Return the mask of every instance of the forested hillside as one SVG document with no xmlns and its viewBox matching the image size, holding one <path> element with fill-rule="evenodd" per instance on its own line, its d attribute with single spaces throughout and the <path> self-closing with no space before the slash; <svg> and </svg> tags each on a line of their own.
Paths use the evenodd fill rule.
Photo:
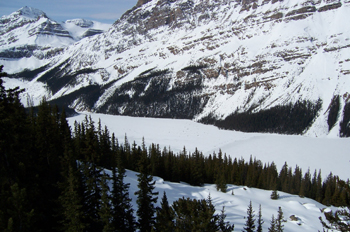
<svg viewBox="0 0 350 232">
<path fill-rule="evenodd" d="M 283 191 L 315 199 L 325 205 L 350 206 L 349 180 L 346 182 L 331 174 L 323 182 L 320 173 L 315 171 L 313 176 L 308 169 L 304 174 L 298 166 L 293 171 L 286 163 L 278 173 L 275 163 L 264 164 L 259 160 L 251 158 L 248 162 L 242 159 L 232 158 L 220 151 L 207 157 L 197 150 L 189 154 L 185 148 L 178 154 L 154 144 L 147 148 L 144 144 L 130 143 L 126 136 L 123 144 L 116 140 L 114 134 L 110 134 L 107 127 L 102 128 L 101 122 L 96 123 L 87 117 L 84 122 L 75 124 L 73 130 L 68 126 L 64 110 L 60 111 L 57 106 L 50 106 L 44 99 L 36 112 L 32 109 L 28 114 L 19 100 L 20 89 L 5 89 L 0 78 L 0 192 L 0 231 L 153 231 L 162 231 L 165 226 L 171 231 L 232 231 L 233 226 L 225 222 L 224 209 L 220 214 L 216 214 L 210 197 L 200 201 L 181 198 L 170 206 L 167 202 L 165 194 L 162 198 L 161 207 L 156 208 L 155 204 L 160 196 L 154 189 L 153 176 L 159 176 L 167 180 L 178 182 L 184 181 L 194 185 L 202 185 L 206 183 L 215 183 L 218 190 L 225 192 L 229 183 L 272 190 L 278 195 L 277 191 Z M 125 169 L 138 171 L 139 190 L 134 193 L 129 193 L 129 185 L 124 183 Z M 130 202 L 129 194 L 135 194 L 137 198 L 138 211 L 134 212 Z M 113 171 L 109 177 L 104 171 L 105 168 Z M 112 183 L 111 189 L 107 183 Z"/>
</svg>

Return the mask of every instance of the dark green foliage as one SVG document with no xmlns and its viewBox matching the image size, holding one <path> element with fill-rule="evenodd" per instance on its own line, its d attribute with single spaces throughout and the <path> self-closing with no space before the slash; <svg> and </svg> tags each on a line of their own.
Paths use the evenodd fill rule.
<svg viewBox="0 0 350 232">
<path fill-rule="evenodd" d="M 274 189 L 271 194 L 270 197 L 271 199 L 275 200 L 279 199 L 279 195 L 277 189 Z"/>
<path fill-rule="evenodd" d="M 138 186 L 139 190 L 134 193 L 137 195 L 137 201 L 138 207 L 137 214 L 138 218 L 137 225 L 138 229 L 142 232 L 149 232 L 154 229 L 155 221 L 155 213 L 156 211 L 154 205 L 157 201 L 158 192 L 153 192 L 155 185 L 155 181 L 153 181 L 153 177 L 149 174 L 149 166 L 148 161 L 146 155 L 142 155 L 142 156 L 139 162 L 139 169 L 140 173 L 138 175 Z"/>
<path fill-rule="evenodd" d="M 216 174 L 215 179 L 216 189 L 225 193 L 227 190 L 227 181 L 226 177 L 225 168 L 226 168 L 223 161 L 222 154 L 221 150 L 219 150 L 217 162 L 218 163 L 214 164 L 216 166 L 215 171 Z"/>
<path fill-rule="evenodd" d="M 340 107 L 340 97 L 339 95 L 335 95 L 332 100 L 330 105 L 329 110 L 327 121 L 328 125 L 328 130 L 330 131 L 333 127 L 338 119 Z"/>
<path fill-rule="evenodd" d="M 321 101 L 314 103 L 306 101 L 303 101 L 292 104 L 281 106 L 276 106 L 266 110 L 262 110 L 256 113 L 251 112 L 237 113 L 237 112 L 229 116 L 223 120 L 216 120 L 212 118 L 207 118 L 202 120 L 203 123 L 209 123 L 225 129 L 236 130 L 247 132 L 265 132 L 274 133 L 297 134 L 302 134 L 303 131 L 308 128 L 316 116 L 322 104 Z"/>
<path fill-rule="evenodd" d="M 77 80 L 76 80 L 78 75 L 85 74 L 94 73 L 98 71 L 97 69 L 85 68 L 72 73 L 70 69 L 70 60 L 68 59 L 66 60 L 56 67 L 48 71 L 39 78 L 38 81 L 45 82 L 52 92 L 54 94 L 67 84 L 71 84 L 74 85 Z"/>
<path fill-rule="evenodd" d="M 151 70 L 147 70 L 141 73 L 138 77 L 139 78 L 141 78 L 150 79 L 154 77 L 163 76 L 169 73 L 169 70 L 167 69 L 163 70 L 159 70 L 149 69 Z"/>
<path fill-rule="evenodd" d="M 339 125 L 340 125 L 340 136 L 343 137 L 350 137 L 350 102 L 347 102 L 344 107 L 343 114 L 343 118 Z"/>
<path fill-rule="evenodd" d="M 283 222 L 284 224 L 284 219 L 283 212 L 281 206 L 280 208 L 279 206 L 278 213 L 276 220 L 276 232 L 283 232 L 284 228 Z"/>
<path fill-rule="evenodd" d="M 112 171 L 112 197 L 111 201 L 112 207 L 112 220 L 113 226 L 116 231 L 125 232 L 131 232 L 135 231 L 135 219 L 133 215 L 133 211 L 131 203 L 131 199 L 129 198 L 129 194 L 128 190 L 129 188 L 129 184 L 124 183 L 125 173 L 125 169 L 123 165 L 122 157 L 121 156 L 121 152 L 117 151 L 117 147 L 115 142 L 114 135 L 112 137 L 112 148 L 115 153 L 117 157 L 115 161 L 111 163 L 117 163 L 118 167 L 118 174 L 116 168 L 117 167 L 113 166 Z"/>
<path fill-rule="evenodd" d="M 161 207 L 157 207 L 156 212 L 157 214 L 155 227 L 155 231 L 164 232 L 174 232 L 175 230 L 175 223 L 174 225 L 175 218 L 175 214 L 173 208 L 171 207 L 170 206 L 167 199 L 166 193 L 164 192 L 161 202 Z"/>
<path fill-rule="evenodd" d="M 198 151 L 196 147 L 195 151 L 190 158 L 192 162 L 191 167 L 191 177 L 189 183 L 192 185 L 198 186 L 202 186 L 204 183 L 204 176 L 203 178 L 204 172 L 204 159 L 203 154 Z"/>
<path fill-rule="evenodd" d="M 108 174 L 103 173 L 101 181 L 101 205 L 98 213 L 103 227 L 102 231 L 105 232 L 110 232 L 115 231 L 114 225 L 112 223 L 113 216 L 111 202 L 111 198 L 109 195 L 109 189 L 107 181 L 109 178 Z"/>
<path fill-rule="evenodd" d="M 104 85 L 104 88 L 98 85 L 94 84 L 80 88 L 73 92 L 63 96 L 56 99 L 50 100 L 49 103 L 53 105 L 58 105 L 63 107 L 66 106 L 71 105 L 75 100 L 79 98 L 79 102 L 81 102 L 85 104 L 90 107 L 92 107 L 98 99 L 105 87 Z M 69 110 L 73 111 L 72 109 Z"/>
<path fill-rule="evenodd" d="M 206 231 L 211 232 L 218 231 L 219 225 L 223 227 L 224 231 L 230 231 L 231 227 L 233 229 L 228 223 L 222 222 L 224 215 L 221 216 L 221 221 L 219 220 L 219 216 L 214 214 L 215 210 L 210 197 L 206 200 L 202 199 L 203 200 L 189 199 L 181 198 L 174 202 L 172 207 L 173 207 L 175 214 L 175 231 Z"/>
<path fill-rule="evenodd" d="M 202 65 L 198 64 L 200 65 L 191 65 L 186 67 L 181 70 L 186 71 L 190 72 L 188 73 L 193 73 L 200 74 L 200 70 L 208 67 L 206 66 L 208 65 Z"/>
<path fill-rule="evenodd" d="M 272 215 L 271 224 L 270 222 L 270 227 L 268 228 L 268 232 L 277 232 L 276 225 L 276 220 L 274 216 L 275 215 Z"/>
<path fill-rule="evenodd" d="M 222 214 L 218 215 L 217 228 L 219 231 L 226 232 L 230 232 L 234 230 L 234 226 L 232 223 L 232 225 L 228 222 L 225 221 L 226 216 L 225 211 L 225 207 L 223 207 L 221 211 L 221 213 Z"/>
<path fill-rule="evenodd" d="M 194 93 L 202 88 L 202 78 L 197 74 L 188 74 L 191 75 L 186 82 L 180 85 L 176 85 L 172 89 L 168 89 L 170 81 L 170 76 L 166 70 L 160 71 L 152 71 L 150 70 L 140 76 L 143 78 L 137 78 L 130 82 L 124 83 L 105 104 L 98 109 L 98 112 L 113 114 L 121 114 L 119 108 L 122 106 L 126 107 L 122 114 L 125 115 L 153 117 L 179 118 L 192 119 L 194 115 L 198 114 L 200 110 L 206 103 L 209 98 L 208 97 L 198 96 Z M 133 90 L 133 96 L 129 95 L 130 90 Z"/>
<path fill-rule="evenodd" d="M 249 232 L 254 232 L 255 228 L 255 216 L 254 211 L 252 206 L 252 202 L 250 200 L 250 203 L 247 209 L 247 217 L 244 229 L 244 231 Z"/>
<path fill-rule="evenodd" d="M 72 232 L 79 232 L 84 230 L 85 226 L 83 219 L 84 213 L 82 210 L 82 199 L 79 193 L 79 173 L 75 165 L 71 163 L 68 163 L 68 173 L 64 173 L 65 181 L 62 185 L 62 193 L 59 199 L 62 206 L 62 210 L 63 218 L 62 223 L 61 221 L 63 231 Z M 67 158 L 70 156 L 66 156 Z"/>
<path fill-rule="evenodd" d="M 31 229 L 32 221 L 35 214 L 34 213 L 34 209 L 30 209 L 28 208 L 29 198 L 28 200 L 26 189 L 22 188 L 19 187 L 17 183 L 16 183 L 10 187 L 10 195 L 8 199 L 8 205 L 7 212 L 9 215 L 8 223 L 7 227 L 7 231 L 30 231 Z"/>
<path fill-rule="evenodd" d="M 10 78 L 22 78 L 29 81 L 33 80 L 37 75 L 45 71 L 48 67 L 48 65 L 45 65 L 41 67 L 33 70 L 25 69 L 24 70 L 20 72 L 15 74 L 9 75 Z"/>
<path fill-rule="evenodd" d="M 350 207 L 348 207 L 346 208 L 340 209 L 333 213 L 332 211 L 324 213 L 327 222 L 323 221 L 323 220 L 320 216 L 319 218 L 322 224 L 325 229 L 333 231 L 333 230 L 337 230 L 342 232 L 346 232 L 350 231 Z"/>
<path fill-rule="evenodd" d="M 261 205 L 259 205 L 259 210 L 257 222 L 257 230 L 255 231 L 260 232 L 264 231 L 262 230 L 262 226 L 264 222 L 262 218 Z"/>
</svg>

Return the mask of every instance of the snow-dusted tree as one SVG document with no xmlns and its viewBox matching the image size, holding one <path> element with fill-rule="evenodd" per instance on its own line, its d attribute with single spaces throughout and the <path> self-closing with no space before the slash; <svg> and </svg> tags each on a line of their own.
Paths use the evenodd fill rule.
<svg viewBox="0 0 350 232">
<path fill-rule="evenodd" d="M 247 209 L 247 219 L 245 224 L 244 231 L 249 232 L 253 232 L 255 228 L 255 216 L 254 211 L 252 207 L 252 203 L 250 200 L 250 203 Z"/>
<path fill-rule="evenodd" d="M 349 206 L 347 207 L 342 208 L 344 209 L 337 210 L 334 214 L 331 210 L 331 212 L 326 212 L 325 215 L 326 219 L 328 222 L 323 221 L 321 217 L 319 217 L 320 220 L 324 228 L 332 230 L 338 230 L 342 232 L 350 231 L 350 208 Z"/>
<path fill-rule="evenodd" d="M 264 222 L 262 218 L 261 207 L 261 205 L 259 205 L 259 210 L 257 224 L 258 222 L 257 231 L 257 232 L 261 232 L 263 231 L 262 229 L 262 225 Z"/>
<path fill-rule="evenodd" d="M 222 214 L 218 215 L 218 219 L 217 224 L 219 231 L 224 232 L 230 232 L 234 230 L 234 226 L 232 223 L 232 226 L 229 222 L 225 221 L 226 216 L 225 211 L 225 207 L 223 207 L 221 211 L 221 213 Z"/>
<path fill-rule="evenodd" d="M 268 232 L 276 232 L 277 231 L 276 228 L 276 220 L 274 216 L 275 215 L 272 215 L 271 224 L 270 222 L 270 227 L 268 228 Z"/>
<path fill-rule="evenodd" d="M 277 190 L 275 187 L 270 196 L 271 199 L 275 200 L 279 199 L 279 195 Z"/>
<path fill-rule="evenodd" d="M 279 207 L 278 214 L 276 220 L 276 231 L 278 232 L 282 232 L 284 228 L 283 222 L 284 224 L 284 219 L 283 212 L 281 207 Z"/>
</svg>

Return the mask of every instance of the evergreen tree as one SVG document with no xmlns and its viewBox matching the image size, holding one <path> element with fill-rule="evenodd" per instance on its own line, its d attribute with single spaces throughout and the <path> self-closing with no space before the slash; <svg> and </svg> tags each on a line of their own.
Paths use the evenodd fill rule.
<svg viewBox="0 0 350 232">
<path fill-rule="evenodd" d="M 254 211 L 252 206 L 252 202 L 250 200 L 250 203 L 247 209 L 247 219 L 245 224 L 244 231 L 249 232 L 253 232 L 255 228 L 255 216 Z"/>
<path fill-rule="evenodd" d="M 270 227 L 268 228 L 268 232 L 277 232 L 276 225 L 276 220 L 274 216 L 275 215 L 272 215 L 271 224 L 270 222 Z"/>
<path fill-rule="evenodd" d="M 11 186 L 11 194 L 9 198 L 9 206 L 7 209 L 9 216 L 8 222 L 7 231 L 31 231 L 32 220 L 34 215 L 34 209 L 29 209 L 28 206 L 28 200 L 27 196 L 26 189 L 22 188 L 21 189 L 17 183 L 15 183 L 15 184 Z"/>
<path fill-rule="evenodd" d="M 270 196 L 271 199 L 275 200 L 279 199 L 279 195 L 277 190 L 275 187 Z"/>
<path fill-rule="evenodd" d="M 62 186 L 64 186 L 62 193 L 59 198 L 62 208 L 63 219 L 61 223 L 62 225 L 62 230 L 68 232 L 79 232 L 84 230 L 85 226 L 83 222 L 83 215 L 81 197 L 78 189 L 79 185 L 78 181 L 79 181 L 77 170 L 73 168 L 72 164 L 69 164 L 68 169 L 68 173 L 65 182 Z"/>
<path fill-rule="evenodd" d="M 114 147 L 114 151 L 117 156 L 118 172 L 117 174 L 117 169 L 114 164 L 114 166 L 112 169 L 112 191 L 111 193 L 112 197 L 111 201 L 112 207 L 112 221 L 115 231 L 124 232 L 131 232 L 135 231 L 135 219 L 133 215 L 133 209 L 131 204 L 131 200 L 129 196 L 129 184 L 124 183 L 124 179 L 126 175 L 121 155 L 121 151 L 118 151 Z M 112 142 L 112 146 L 115 147 L 115 146 L 115 142 Z M 114 141 L 114 134 L 111 139 Z"/>
<path fill-rule="evenodd" d="M 225 174 L 225 168 L 223 164 L 222 153 L 221 149 L 220 148 L 218 155 L 218 157 L 216 167 L 216 175 L 215 180 L 216 188 L 219 192 L 219 190 L 225 193 L 227 190 L 227 182 Z"/>
<path fill-rule="evenodd" d="M 202 186 L 204 184 L 203 175 L 204 171 L 204 167 L 203 160 L 204 160 L 203 155 L 199 152 L 197 148 L 196 148 L 191 158 L 191 169 L 190 182 L 188 182 L 192 185 L 198 186 Z"/>
<path fill-rule="evenodd" d="M 278 214 L 276 220 L 276 232 L 283 232 L 284 227 L 283 222 L 284 224 L 284 219 L 283 212 L 281 207 L 279 207 Z"/>
<path fill-rule="evenodd" d="M 214 215 L 215 209 L 212 204 L 210 195 L 207 200 L 203 199 L 199 200 L 186 198 L 181 198 L 174 202 L 172 206 L 174 210 L 175 214 L 175 232 L 190 231 L 205 231 L 209 232 L 218 230 L 218 224 L 217 226 L 218 216 Z"/>
<path fill-rule="evenodd" d="M 262 218 L 261 207 L 261 205 L 259 205 L 259 210 L 257 224 L 258 222 L 257 231 L 258 232 L 262 232 L 262 225 L 264 222 Z"/>
<path fill-rule="evenodd" d="M 155 231 L 164 232 L 171 232 L 175 231 L 174 223 L 175 217 L 174 211 L 173 210 L 169 205 L 165 191 L 164 193 L 161 202 L 161 207 L 157 207 L 156 212 L 157 210 L 157 213 Z"/>
<path fill-rule="evenodd" d="M 107 181 L 109 180 L 109 176 L 105 173 L 102 174 L 101 183 L 101 205 L 99 209 L 99 214 L 102 226 L 103 226 L 102 232 L 110 232 L 115 231 L 112 222 L 112 217 L 111 200 L 109 194 L 109 189 Z"/>
<path fill-rule="evenodd" d="M 225 212 L 225 207 L 223 207 L 221 211 L 221 213 L 222 214 L 218 215 L 217 227 L 218 225 L 218 230 L 222 232 L 232 232 L 234 230 L 234 226 L 232 223 L 232 226 L 229 222 L 225 222 L 226 215 Z"/>
<path fill-rule="evenodd" d="M 316 191 L 316 198 L 315 200 L 319 202 L 321 202 L 323 198 L 322 189 L 322 180 L 321 171 L 320 169 L 317 176 Z"/>
<path fill-rule="evenodd" d="M 324 228 L 331 231 L 335 230 L 343 232 L 347 232 L 350 231 L 350 208 L 349 206 L 347 207 L 342 208 L 344 209 L 338 210 L 334 213 L 332 211 L 324 214 L 327 221 L 328 222 L 323 221 L 323 220 L 320 216 L 319 218 Z"/>
<path fill-rule="evenodd" d="M 141 173 L 137 174 L 138 178 L 138 186 L 139 190 L 134 193 L 137 195 L 137 203 L 138 207 L 137 214 L 138 217 L 137 226 L 140 232 L 149 232 L 154 229 L 155 221 L 155 208 L 153 204 L 157 202 L 157 198 L 158 192 L 153 192 L 155 185 L 155 181 L 153 181 L 153 177 L 149 174 L 149 165 L 147 161 L 147 156 L 143 155 L 140 160 L 139 167 L 140 172 Z"/>
<path fill-rule="evenodd" d="M 84 217 L 88 232 L 89 231 L 101 231 L 103 227 L 100 216 L 99 212 L 101 205 L 101 198 L 102 194 L 101 189 L 101 184 L 102 178 L 101 174 L 102 168 L 97 164 L 100 160 L 100 156 L 98 142 L 97 132 L 93 121 L 91 117 L 86 117 L 81 127 L 85 128 L 85 132 L 83 140 L 83 148 L 81 152 L 83 156 L 83 159 L 80 165 L 80 169 L 82 170 L 83 192 L 83 210 L 85 214 Z"/>
</svg>

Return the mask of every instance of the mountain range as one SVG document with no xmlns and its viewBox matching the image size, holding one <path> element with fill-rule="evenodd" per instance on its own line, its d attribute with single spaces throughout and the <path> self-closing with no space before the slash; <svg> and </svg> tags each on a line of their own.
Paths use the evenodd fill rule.
<svg viewBox="0 0 350 232">
<path fill-rule="evenodd" d="M 36 105 L 44 96 L 49 102 L 68 106 L 78 111 L 87 111 L 108 114 L 147 117 L 182 118 L 215 125 L 221 128 L 253 132 L 267 132 L 316 136 L 350 137 L 350 26 L 347 21 L 350 10 L 350 0 L 235 0 L 139 0 L 137 4 L 107 29 L 96 26 L 97 22 L 78 20 L 69 20 L 62 24 L 49 19 L 44 12 L 28 7 L 0 19 L 0 62 L 10 77 L 4 79 L 8 87 L 19 85 L 27 90 L 21 97 L 25 105 Z"/>
</svg>

